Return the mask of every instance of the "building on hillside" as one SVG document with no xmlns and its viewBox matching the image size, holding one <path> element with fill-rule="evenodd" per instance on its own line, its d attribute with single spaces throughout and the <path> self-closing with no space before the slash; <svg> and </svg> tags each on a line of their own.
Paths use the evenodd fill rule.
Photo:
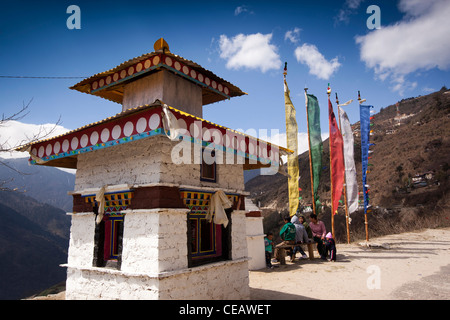
<svg viewBox="0 0 450 320">
<path fill-rule="evenodd" d="M 155 51 L 129 60 L 107 71 L 95 74 L 70 88 L 107 99 L 122 105 L 121 113 L 52 138 L 31 143 L 19 149 L 30 153 L 30 162 L 34 164 L 77 169 L 73 199 L 73 210 L 67 264 L 66 299 L 249 299 L 247 232 L 246 215 L 252 216 L 245 208 L 245 196 L 243 170 L 267 167 L 277 171 L 281 155 L 291 151 L 210 122 L 202 118 L 204 105 L 244 95 L 240 89 L 197 64 L 172 53 L 164 39 L 155 42 Z"/>
<path fill-rule="evenodd" d="M 413 177 L 411 178 L 412 182 L 412 185 L 417 188 L 424 187 L 428 186 L 434 178 L 434 173 L 433 171 L 429 171 L 421 174 L 417 174 Z"/>
</svg>

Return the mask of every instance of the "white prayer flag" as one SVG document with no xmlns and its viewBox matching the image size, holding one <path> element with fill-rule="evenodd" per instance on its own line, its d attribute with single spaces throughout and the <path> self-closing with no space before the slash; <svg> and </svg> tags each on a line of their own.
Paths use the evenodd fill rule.
<svg viewBox="0 0 450 320">
<path fill-rule="evenodd" d="M 357 210 L 358 208 L 358 186 L 356 178 L 356 169 L 354 159 L 354 142 L 353 135 L 350 123 L 346 113 L 342 108 L 339 108 L 341 120 L 341 132 L 343 136 L 344 150 L 345 176 L 347 192 L 347 202 L 349 214 Z"/>
</svg>

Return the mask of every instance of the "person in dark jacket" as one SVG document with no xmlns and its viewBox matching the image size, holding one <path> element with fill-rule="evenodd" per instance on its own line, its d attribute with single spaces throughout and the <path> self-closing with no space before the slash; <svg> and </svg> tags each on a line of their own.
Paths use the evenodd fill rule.
<svg viewBox="0 0 450 320">
<path fill-rule="evenodd" d="M 325 238 L 324 244 L 326 249 L 326 254 L 324 255 L 328 255 L 329 252 L 330 254 L 330 261 L 336 261 L 336 245 L 331 233 L 329 231 Z"/>
</svg>

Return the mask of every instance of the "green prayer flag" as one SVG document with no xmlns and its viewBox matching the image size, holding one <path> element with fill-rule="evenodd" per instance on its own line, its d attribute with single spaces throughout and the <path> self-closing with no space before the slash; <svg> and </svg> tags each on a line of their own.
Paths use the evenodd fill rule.
<svg viewBox="0 0 450 320">
<path fill-rule="evenodd" d="M 307 101 L 307 105 L 308 133 L 309 138 L 310 154 L 310 160 L 312 172 L 313 180 L 313 186 L 314 198 L 313 200 L 316 204 L 318 201 L 318 189 L 321 172 L 322 160 L 323 146 L 321 134 L 320 121 L 320 110 L 317 98 L 313 95 L 309 94 L 306 94 Z"/>
</svg>

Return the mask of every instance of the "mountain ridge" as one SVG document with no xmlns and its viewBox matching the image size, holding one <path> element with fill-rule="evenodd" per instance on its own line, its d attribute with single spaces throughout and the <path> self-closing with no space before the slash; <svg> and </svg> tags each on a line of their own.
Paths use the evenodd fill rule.
<svg viewBox="0 0 450 320">
<path fill-rule="evenodd" d="M 21 194 L 17 194 L 13 197 L 4 197 L 4 190 L 0 195 L 0 217 L 2 224 L 0 235 L 0 299 L 7 300 L 20 299 L 47 288 L 65 279 L 66 271 L 58 265 L 67 262 L 67 253 L 69 240 L 67 236 L 70 222 L 64 211 L 36 201 Z M 17 202 L 25 199 L 27 205 L 32 206 L 25 215 L 15 209 Z M 67 220 L 66 225 L 51 223 L 59 220 Z M 50 223 L 46 223 L 42 217 L 48 218 L 53 216 Z M 67 232 L 54 230 L 56 225 Z M 67 233 L 65 237 L 60 235 Z"/>
<path fill-rule="evenodd" d="M 27 195 L 39 201 L 61 209 L 67 212 L 71 212 L 72 208 L 72 197 L 67 194 L 68 191 L 73 191 L 75 180 L 75 175 L 52 167 L 35 165 L 29 165 L 28 158 L 14 158 L 12 159 L 1 159 L 0 172 L 0 181 L 5 182 L 3 186 L 11 190 L 18 189 L 16 190 Z"/>
<path fill-rule="evenodd" d="M 29 166 L 26 158 L 17 159 L 2 159 L 2 165 L 0 165 L 0 179 L 3 183 L 2 187 L 7 190 L 0 191 L 0 215 L 2 223 L 0 230 L 0 299 L 7 300 L 21 299 L 43 290 L 59 282 L 65 281 L 66 275 L 66 270 L 58 265 L 66 263 L 70 232 L 70 218 L 65 211 L 71 211 L 72 199 L 66 193 L 74 188 L 74 175 L 54 168 L 39 166 Z"/>
</svg>

